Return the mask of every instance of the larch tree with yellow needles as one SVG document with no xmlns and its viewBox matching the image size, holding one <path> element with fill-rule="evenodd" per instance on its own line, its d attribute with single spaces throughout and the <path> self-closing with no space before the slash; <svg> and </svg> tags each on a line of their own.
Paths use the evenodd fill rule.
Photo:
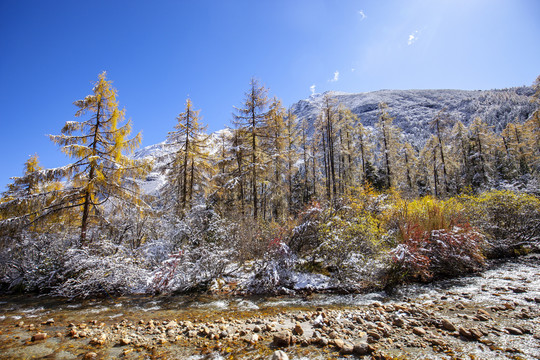
<svg viewBox="0 0 540 360">
<path fill-rule="evenodd" d="M 176 196 L 176 211 L 177 215 L 182 215 L 185 211 L 190 209 L 194 199 L 195 191 L 202 192 L 204 188 L 208 189 L 209 176 L 211 169 L 209 162 L 208 142 L 209 138 L 205 133 L 206 127 L 201 124 L 199 114 L 201 110 L 194 110 L 191 100 L 187 98 L 186 103 L 185 111 L 178 115 L 175 127 L 175 131 L 169 132 L 168 136 L 169 144 L 179 149 L 172 155 L 172 160 L 168 165 L 167 173 L 169 185 L 163 190 L 167 192 L 171 190 Z"/>
<path fill-rule="evenodd" d="M 142 205 L 135 179 L 141 176 L 149 170 L 149 164 L 129 158 L 123 153 L 131 152 L 139 146 L 141 141 L 141 133 L 128 140 L 132 125 L 130 120 L 122 124 L 125 114 L 125 110 L 119 110 L 116 98 L 117 93 L 103 71 L 89 96 L 74 103 L 78 110 L 75 115 L 78 118 L 87 116 L 87 120 L 77 121 L 68 121 L 63 128 L 60 135 L 50 135 L 50 139 L 60 147 L 64 154 L 77 161 L 63 168 L 64 175 L 68 178 L 72 192 L 78 195 L 77 201 L 72 201 L 71 207 L 79 207 L 81 211 L 80 240 L 82 245 L 86 245 L 89 225 L 103 215 L 103 205 L 113 206 Z"/>
</svg>

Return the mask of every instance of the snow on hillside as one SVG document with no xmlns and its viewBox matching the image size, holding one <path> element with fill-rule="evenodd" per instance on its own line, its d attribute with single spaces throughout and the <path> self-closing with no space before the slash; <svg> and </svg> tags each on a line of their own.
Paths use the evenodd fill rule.
<svg viewBox="0 0 540 360">
<path fill-rule="evenodd" d="M 401 128 L 409 141 L 419 146 L 423 145 L 431 133 L 428 125 L 441 109 L 445 108 L 452 119 L 462 121 L 466 126 L 477 116 L 493 126 L 495 131 L 500 132 L 510 122 L 518 118 L 520 122 L 526 120 L 534 110 L 534 106 L 529 101 L 533 91 L 531 87 L 520 87 L 511 89 L 478 91 L 456 90 L 383 90 L 364 93 L 350 94 L 338 92 L 331 93 L 339 102 L 360 117 L 362 123 L 368 127 L 372 126 L 378 121 L 378 103 L 385 102 L 389 107 L 389 112 L 391 116 L 395 117 L 394 124 Z M 292 105 L 293 111 L 300 120 L 306 118 L 312 123 L 318 115 L 322 106 L 324 94 L 315 94 Z"/>
</svg>

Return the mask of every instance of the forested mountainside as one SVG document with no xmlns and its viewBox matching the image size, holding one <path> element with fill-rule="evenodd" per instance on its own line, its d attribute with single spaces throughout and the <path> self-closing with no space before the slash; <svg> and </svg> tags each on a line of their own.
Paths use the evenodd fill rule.
<svg viewBox="0 0 540 360">
<path fill-rule="evenodd" d="M 336 92 L 331 93 L 337 102 L 357 115 L 364 126 L 374 126 L 378 120 L 379 103 L 386 103 L 390 110 L 390 116 L 394 117 L 394 125 L 402 129 L 408 140 L 421 148 L 433 132 L 428 125 L 436 116 L 439 111 L 445 109 L 450 118 L 468 125 L 472 122 L 474 118 L 479 117 L 497 132 L 502 131 L 509 122 L 523 122 L 529 118 L 536 108 L 529 98 L 535 93 L 532 87 L 518 87 L 509 89 L 467 91 L 469 90 L 383 90 L 371 92 L 352 94 Z M 323 106 L 324 94 L 314 94 L 310 98 L 299 101 L 292 105 L 293 113 L 300 119 L 308 119 L 310 123 L 314 123 Z"/>
</svg>

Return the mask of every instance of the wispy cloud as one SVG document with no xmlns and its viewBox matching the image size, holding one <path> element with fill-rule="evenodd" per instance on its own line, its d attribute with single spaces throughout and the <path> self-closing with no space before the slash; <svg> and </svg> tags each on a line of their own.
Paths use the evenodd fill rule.
<svg viewBox="0 0 540 360">
<path fill-rule="evenodd" d="M 310 86 L 310 90 L 312 95 L 315 94 L 316 87 L 314 84 Z"/>
<path fill-rule="evenodd" d="M 362 10 L 358 11 L 358 13 L 359 14 L 361 18 L 360 20 L 363 20 L 368 17 L 367 16 L 364 12 L 365 11 Z"/>
<path fill-rule="evenodd" d="M 339 72 L 337 69 L 334 73 L 334 77 L 330 80 L 328 81 L 333 82 L 337 82 L 339 79 Z"/>
<path fill-rule="evenodd" d="M 419 30 L 415 30 L 412 34 L 409 35 L 407 44 L 410 45 L 414 44 L 418 39 Z"/>
</svg>

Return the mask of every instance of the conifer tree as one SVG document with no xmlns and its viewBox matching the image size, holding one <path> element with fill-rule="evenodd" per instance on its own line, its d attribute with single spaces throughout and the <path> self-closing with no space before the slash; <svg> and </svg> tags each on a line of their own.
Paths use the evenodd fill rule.
<svg viewBox="0 0 540 360">
<path fill-rule="evenodd" d="M 297 170 L 294 166 L 299 156 L 298 151 L 299 133 L 296 115 L 293 114 L 292 109 L 289 108 L 285 120 L 284 136 L 285 142 L 285 155 L 287 170 L 286 168 L 287 186 L 288 190 L 287 195 L 288 210 L 290 214 L 293 204 L 293 179 L 295 176 Z"/>
<path fill-rule="evenodd" d="M 493 159 L 492 159 L 494 147 L 496 147 L 496 141 L 489 126 L 478 117 L 476 117 L 470 125 L 468 130 L 469 134 L 469 139 L 471 146 L 469 162 L 471 166 L 470 168 L 472 180 L 472 186 L 475 188 L 485 185 L 491 180 L 493 169 Z"/>
<path fill-rule="evenodd" d="M 268 184 L 267 190 L 271 201 L 272 215 L 274 220 L 278 220 L 284 213 L 287 189 L 288 188 L 282 178 L 287 168 L 286 157 L 287 140 L 285 137 L 286 128 L 285 124 L 286 112 L 279 99 L 275 98 L 271 102 L 266 118 L 264 128 L 264 135 L 261 142 L 261 148 L 269 161 L 267 174 Z"/>
<path fill-rule="evenodd" d="M 399 151 L 399 158 L 401 159 L 402 167 L 402 172 L 405 181 L 401 182 L 401 188 L 411 193 L 414 191 L 417 165 L 417 158 L 416 153 L 413 147 L 409 142 L 405 142 Z"/>
<path fill-rule="evenodd" d="M 46 205 L 43 201 L 50 197 L 45 194 L 38 195 L 45 192 L 43 188 L 43 169 L 39 164 L 38 154 L 34 154 L 24 163 L 24 174 L 20 177 L 12 177 L 13 182 L 8 185 L 8 190 L 3 193 L 0 202 L 0 220 L 11 219 L 13 227 L 30 223 L 35 219 Z"/>
<path fill-rule="evenodd" d="M 533 159 L 533 165 L 538 176 L 540 173 L 540 74 L 535 81 L 533 85 L 535 92 L 531 98 L 531 103 L 533 103 L 536 109 L 535 110 L 528 121 L 527 120 L 526 125 L 532 136 L 534 143 L 535 149 Z"/>
<path fill-rule="evenodd" d="M 249 164 L 249 168 L 251 187 L 251 198 L 253 210 L 253 217 L 257 220 L 259 207 L 258 194 L 258 187 L 265 164 L 262 151 L 259 146 L 267 116 L 266 110 L 268 105 L 267 90 L 265 87 L 259 84 L 258 80 L 252 78 L 250 84 L 250 89 L 245 95 L 245 100 L 242 108 L 236 108 L 235 122 L 238 127 L 242 129 L 242 133 L 246 135 L 248 140 L 245 144 L 249 152 L 247 155 L 250 159 Z"/>
<path fill-rule="evenodd" d="M 439 151 L 444 188 L 445 192 L 449 193 L 450 191 L 447 168 L 447 163 L 444 150 L 446 138 L 445 133 L 447 127 L 450 122 L 448 115 L 446 113 L 446 109 L 443 108 L 435 117 L 430 124 L 435 133 L 435 138 L 433 139 L 437 142 L 437 146 Z"/>
<path fill-rule="evenodd" d="M 139 206 L 141 202 L 134 179 L 148 171 L 149 165 L 142 161 L 133 160 L 126 156 L 123 152 L 131 152 L 139 146 L 141 139 L 140 133 L 131 139 L 127 138 L 131 132 L 131 120 L 121 125 L 124 117 L 125 110 L 119 110 L 116 98 L 117 91 L 111 86 L 111 82 L 105 78 L 107 73 L 103 72 L 96 83 L 91 94 L 74 103 L 78 109 L 75 116 L 80 117 L 89 114 L 88 119 L 81 121 L 68 121 L 63 128 L 60 135 L 50 135 L 50 139 L 59 146 L 65 154 L 77 161 L 62 168 L 63 175 L 67 177 L 70 184 L 70 193 L 69 200 L 66 204 L 66 199 L 59 199 L 57 209 L 67 206 L 81 208 L 80 242 L 83 246 L 87 241 L 87 231 L 92 220 L 103 216 L 103 205 L 107 203 L 114 206 L 125 206 L 129 204 Z"/>
<path fill-rule="evenodd" d="M 340 156 L 339 167 L 340 191 L 342 195 L 346 192 L 346 189 L 354 188 L 357 184 L 358 172 L 357 167 L 356 154 L 357 130 L 356 126 L 359 121 L 357 116 L 352 113 L 350 109 L 340 106 L 338 111 L 340 119 L 339 140 Z"/>
<path fill-rule="evenodd" d="M 173 186 L 177 204 L 176 209 L 177 215 L 181 215 L 190 208 L 193 198 L 194 189 L 208 188 L 208 180 L 210 173 L 210 165 L 208 161 L 208 137 L 205 133 L 206 127 L 201 125 L 199 115 L 200 110 L 195 110 L 189 97 L 186 101 L 185 111 L 179 114 L 177 118 L 176 130 L 169 133 L 168 138 L 170 144 L 178 149 L 176 152 L 172 161 L 168 166 L 169 170 L 167 175 L 169 180 L 169 184 Z"/>
<path fill-rule="evenodd" d="M 472 185 L 472 179 L 469 174 L 470 164 L 470 141 L 468 135 L 468 129 L 461 121 L 457 121 L 450 131 L 450 156 L 455 164 L 454 169 L 451 173 L 451 182 L 455 187 L 455 191 L 460 193 L 464 186 Z"/>
<path fill-rule="evenodd" d="M 400 136 L 399 131 L 393 124 L 393 119 L 388 112 L 388 105 L 384 103 L 380 103 L 379 106 L 379 115 L 378 113 L 379 120 L 376 125 L 379 133 L 379 143 L 382 161 L 385 186 L 389 188 L 394 185 L 394 170 L 396 155 Z"/>
</svg>

